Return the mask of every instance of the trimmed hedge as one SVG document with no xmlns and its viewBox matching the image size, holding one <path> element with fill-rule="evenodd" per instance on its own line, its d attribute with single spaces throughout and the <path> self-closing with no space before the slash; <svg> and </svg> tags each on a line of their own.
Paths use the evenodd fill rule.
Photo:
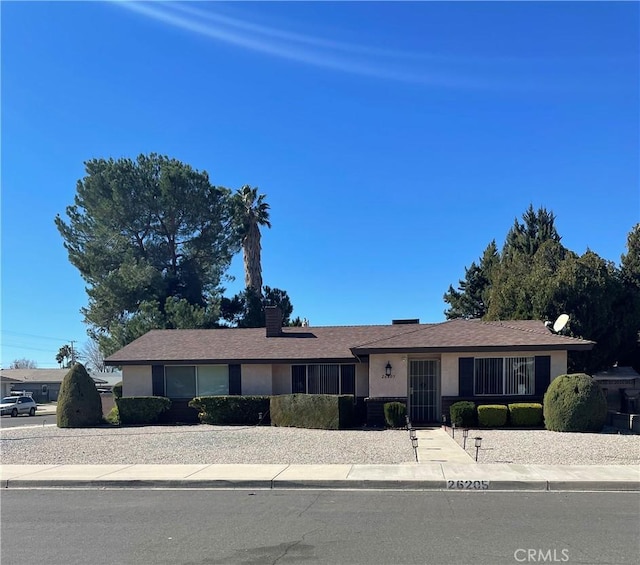
<svg viewBox="0 0 640 565">
<path fill-rule="evenodd" d="M 476 407 L 474 403 L 470 401 L 460 401 L 451 405 L 449 410 L 450 414 L 451 424 L 455 423 L 457 427 L 475 427 L 477 420 L 477 416 Z"/>
<path fill-rule="evenodd" d="M 262 423 L 269 424 L 270 396 L 249 396 L 225 395 L 223 396 L 204 396 L 194 398 L 189 402 L 189 406 L 199 411 L 198 417 L 202 423 L 224 425 L 230 424 L 257 425 L 260 421 L 259 416 L 262 412 Z"/>
<path fill-rule="evenodd" d="M 127 425 L 156 423 L 162 413 L 169 409 L 171 405 L 171 400 L 165 397 L 151 396 L 147 397 L 122 397 L 115 400 L 118 412 L 118 416 L 120 424 Z"/>
<path fill-rule="evenodd" d="M 543 405 L 543 410 L 546 429 L 554 431 L 569 432 L 600 432 L 605 424 L 607 413 L 607 405 L 606 398 L 597 381 L 587 374 L 579 373 L 559 376 L 551 382 L 544 396 Z"/>
<path fill-rule="evenodd" d="M 478 422 L 481 427 L 502 427 L 506 425 L 508 417 L 508 409 L 506 405 L 481 405 L 477 407 Z"/>
<path fill-rule="evenodd" d="M 396 428 L 405 426 L 406 422 L 405 418 L 407 411 L 406 404 L 401 402 L 388 402 L 383 405 L 385 420 L 389 427 Z"/>
<path fill-rule="evenodd" d="M 102 404 L 100 395 L 93 381 L 82 364 L 76 363 L 68 371 L 62 381 L 58 396 L 56 415 L 57 426 L 61 428 L 79 428 L 96 426 L 102 424 Z"/>
<path fill-rule="evenodd" d="M 123 385 L 122 381 L 119 381 L 119 382 L 113 385 L 112 390 L 113 397 L 114 399 L 121 398 L 122 396 L 123 389 Z"/>
<path fill-rule="evenodd" d="M 515 427 L 541 427 L 543 424 L 543 408 L 542 404 L 536 403 L 514 403 L 508 405 L 510 424 Z"/>
<path fill-rule="evenodd" d="M 271 422 L 274 426 L 320 429 L 340 429 L 348 427 L 352 424 L 354 408 L 352 395 L 338 395 L 293 394 L 289 395 L 271 396 L 270 406 Z"/>
</svg>

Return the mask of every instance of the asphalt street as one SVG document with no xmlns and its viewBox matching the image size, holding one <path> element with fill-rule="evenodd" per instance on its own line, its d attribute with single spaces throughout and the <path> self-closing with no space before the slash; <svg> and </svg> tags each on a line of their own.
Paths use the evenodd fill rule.
<svg viewBox="0 0 640 565">
<path fill-rule="evenodd" d="M 635 564 L 640 553 L 638 525 L 640 497 L 637 493 L 571 493 L 370 491 L 150 490 L 5 490 L 1 492 L 1 557 L 3 565 L 31 562 L 55 565 L 118 564 L 145 565 L 153 564 L 190 565 L 317 563 L 326 564 L 467 564 L 490 565 L 526 563 Z"/>
<path fill-rule="evenodd" d="M 56 424 L 56 414 L 36 414 L 34 417 L 22 415 L 14 418 L 10 416 L 2 416 L 0 419 L 0 428 L 8 428 L 30 426 L 41 426 L 44 424 Z"/>
</svg>

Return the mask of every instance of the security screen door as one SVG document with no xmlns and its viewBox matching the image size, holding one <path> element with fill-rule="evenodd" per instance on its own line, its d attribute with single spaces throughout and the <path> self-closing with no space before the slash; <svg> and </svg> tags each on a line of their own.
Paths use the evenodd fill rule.
<svg viewBox="0 0 640 565">
<path fill-rule="evenodd" d="M 440 422 L 440 365 L 439 360 L 431 359 L 429 360 L 410 360 L 409 388 L 410 417 L 412 422 Z"/>
</svg>

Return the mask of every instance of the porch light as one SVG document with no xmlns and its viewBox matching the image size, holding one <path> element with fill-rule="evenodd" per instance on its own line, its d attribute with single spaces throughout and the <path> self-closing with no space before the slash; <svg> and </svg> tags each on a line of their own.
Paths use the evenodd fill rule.
<svg viewBox="0 0 640 565">
<path fill-rule="evenodd" d="M 476 454 L 475 459 L 477 463 L 478 460 L 478 452 L 481 446 L 482 438 L 480 437 L 476 437 L 474 438 L 475 442 Z"/>
<path fill-rule="evenodd" d="M 468 437 L 469 431 L 469 429 L 465 428 L 464 427 L 462 434 L 463 432 L 463 449 L 467 450 L 466 449 L 466 442 Z"/>
<path fill-rule="evenodd" d="M 392 367 L 389 361 L 388 361 L 385 368 L 385 374 L 387 377 L 391 377 Z"/>
</svg>

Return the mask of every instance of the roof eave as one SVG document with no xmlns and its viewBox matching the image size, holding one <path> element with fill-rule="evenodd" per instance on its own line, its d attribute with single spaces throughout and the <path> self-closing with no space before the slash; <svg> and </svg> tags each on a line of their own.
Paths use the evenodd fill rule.
<svg viewBox="0 0 640 565">
<path fill-rule="evenodd" d="M 437 353 L 478 352 L 525 351 L 559 351 L 566 350 L 587 351 L 593 349 L 594 343 L 563 345 L 558 344 L 552 345 L 498 345 L 484 346 L 480 345 L 474 346 L 428 347 L 408 347 L 370 348 L 352 348 L 353 355 L 378 354 L 390 354 L 395 353 L 399 354 L 426 353 L 432 354 Z"/>
</svg>

